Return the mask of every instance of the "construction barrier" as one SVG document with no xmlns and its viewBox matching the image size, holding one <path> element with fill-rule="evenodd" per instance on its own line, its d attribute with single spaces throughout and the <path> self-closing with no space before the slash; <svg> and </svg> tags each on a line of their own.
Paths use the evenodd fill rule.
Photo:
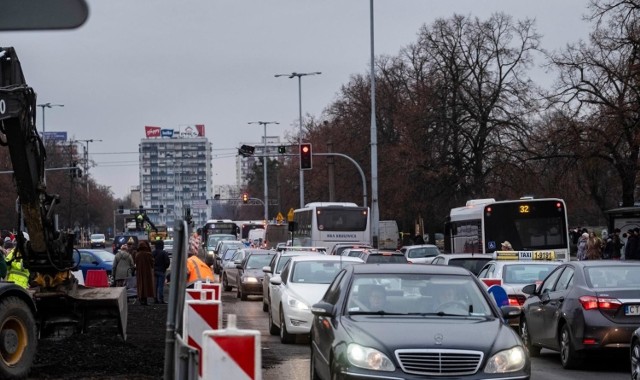
<svg viewBox="0 0 640 380">
<path fill-rule="evenodd" d="M 198 372 L 200 377 L 202 377 L 202 340 L 203 332 L 210 330 L 217 330 L 222 328 L 222 307 L 220 301 L 206 300 L 187 300 L 185 303 L 183 322 L 183 332 L 186 344 L 191 347 L 199 351 L 198 355 L 199 359 Z"/>
<path fill-rule="evenodd" d="M 89 287 L 109 287 L 109 284 L 106 270 L 88 270 L 87 275 L 85 281 L 85 285 Z"/>
<path fill-rule="evenodd" d="M 186 294 L 185 301 L 194 300 L 202 300 L 215 301 L 219 301 L 219 299 L 215 299 L 215 290 L 211 289 L 187 289 Z"/>
<path fill-rule="evenodd" d="M 261 351 L 260 332 L 256 330 L 240 330 L 236 328 L 236 315 L 229 315 L 227 329 L 205 331 L 202 338 L 203 342 L 203 380 L 262 380 L 261 363 Z"/>
<path fill-rule="evenodd" d="M 194 289 L 211 290 L 215 291 L 214 292 L 214 300 L 220 301 L 221 299 L 221 284 L 219 283 L 203 282 L 196 282 L 194 285 Z"/>
</svg>

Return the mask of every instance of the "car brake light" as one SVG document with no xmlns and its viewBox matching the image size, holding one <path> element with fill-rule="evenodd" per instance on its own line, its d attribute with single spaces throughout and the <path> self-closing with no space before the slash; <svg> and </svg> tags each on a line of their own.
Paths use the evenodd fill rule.
<svg viewBox="0 0 640 380">
<path fill-rule="evenodd" d="M 611 298 L 605 298 L 590 296 L 583 296 L 578 299 L 585 310 L 599 309 L 604 310 L 617 310 L 621 306 L 621 302 L 619 300 Z"/>
<path fill-rule="evenodd" d="M 508 296 L 509 306 L 520 306 L 520 305 L 517 299 L 514 297 Z"/>
</svg>

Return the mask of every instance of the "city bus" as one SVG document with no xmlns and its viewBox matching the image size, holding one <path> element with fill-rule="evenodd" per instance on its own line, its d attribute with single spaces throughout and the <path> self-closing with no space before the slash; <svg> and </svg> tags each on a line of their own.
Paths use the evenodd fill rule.
<svg viewBox="0 0 640 380">
<path fill-rule="evenodd" d="M 570 261 L 570 253 L 567 214 L 565 202 L 561 199 L 555 198 L 546 198 L 536 199 L 527 197 L 516 200 L 497 201 L 491 198 L 471 200 L 467 202 L 465 206 L 452 209 L 445 224 L 445 252 L 452 253 L 483 253 L 490 254 L 502 250 L 501 245 L 505 242 L 510 242 L 513 251 L 528 252 L 543 252 L 547 256 L 563 261 Z"/>
<path fill-rule="evenodd" d="M 239 229 L 237 225 L 231 220 L 224 219 L 222 220 L 214 220 L 212 219 L 207 221 L 201 230 L 201 236 L 203 244 L 206 244 L 209 235 L 218 234 L 227 234 L 238 235 Z"/>
<path fill-rule="evenodd" d="M 302 208 L 294 210 L 293 241 L 293 246 L 326 247 L 329 252 L 335 244 L 341 242 L 349 242 L 371 244 L 369 208 L 358 206 L 354 203 L 340 202 L 315 202 L 307 204 Z"/>
<path fill-rule="evenodd" d="M 265 225 L 264 221 L 250 221 L 244 220 L 246 221 L 235 221 L 235 223 L 238 227 L 239 230 L 238 235 L 239 240 L 249 240 L 249 231 L 256 229 L 265 229 Z"/>
</svg>

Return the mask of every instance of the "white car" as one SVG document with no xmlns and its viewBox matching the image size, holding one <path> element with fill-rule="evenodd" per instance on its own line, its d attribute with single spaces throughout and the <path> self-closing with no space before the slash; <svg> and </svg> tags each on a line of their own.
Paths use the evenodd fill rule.
<svg viewBox="0 0 640 380">
<path fill-rule="evenodd" d="M 280 334 L 281 343 L 294 343 L 296 334 L 309 334 L 313 317 L 310 309 L 312 305 L 320 300 L 337 274 L 346 266 L 364 263 L 360 258 L 340 256 L 334 256 L 304 255 L 291 258 L 279 276 L 275 274 L 270 280 L 270 284 L 275 285 L 271 290 L 271 301 L 269 305 L 269 330 L 272 335 Z"/>
<path fill-rule="evenodd" d="M 436 245 L 428 244 L 423 244 L 421 245 L 403 246 L 400 250 L 406 257 L 408 262 L 416 264 L 430 264 L 433 259 L 441 253 Z"/>
</svg>

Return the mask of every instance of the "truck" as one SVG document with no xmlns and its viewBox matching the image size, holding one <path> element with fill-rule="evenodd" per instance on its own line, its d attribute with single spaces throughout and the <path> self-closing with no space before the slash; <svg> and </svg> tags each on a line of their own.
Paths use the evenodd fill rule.
<svg viewBox="0 0 640 380">
<path fill-rule="evenodd" d="M 379 223 L 379 244 L 378 248 L 380 249 L 397 250 L 400 246 L 400 236 L 397 223 L 395 220 L 380 220 Z"/>
<path fill-rule="evenodd" d="M 59 196 L 47 193 L 47 187 L 44 179 L 46 154 L 43 142 L 36 128 L 36 94 L 33 88 L 27 85 L 17 53 L 13 47 L 0 47 L 0 145 L 8 148 L 13 169 L 13 177 L 18 198 L 19 219 L 17 225 L 15 256 L 30 272 L 30 287 L 26 289 L 11 282 L 0 282 L 0 379 L 17 379 L 26 378 L 33 363 L 39 338 L 51 335 L 62 337 L 82 332 L 93 318 L 114 320 L 122 338 L 126 340 L 127 300 L 124 288 L 112 287 L 85 287 L 79 284 L 73 273 L 78 267 L 80 253 L 74 250 L 75 234 L 58 230 L 56 215 Z"/>
</svg>

